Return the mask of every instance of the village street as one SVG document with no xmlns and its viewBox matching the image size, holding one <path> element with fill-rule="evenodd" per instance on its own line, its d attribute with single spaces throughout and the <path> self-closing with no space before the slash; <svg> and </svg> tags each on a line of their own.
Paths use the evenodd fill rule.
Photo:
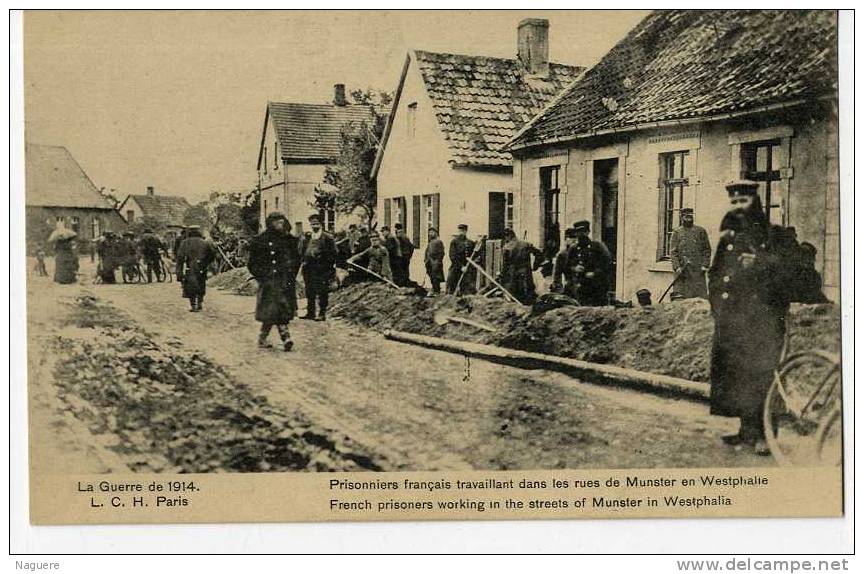
<svg viewBox="0 0 864 574">
<path fill-rule="evenodd" d="M 205 356 L 283 413 L 299 412 L 317 425 L 364 447 L 379 468 L 401 470 L 749 466 L 773 464 L 770 460 L 722 447 L 718 437 L 734 430 L 734 421 L 709 416 L 705 405 L 632 391 L 583 383 L 561 374 L 512 368 L 385 340 L 379 334 L 333 320 L 323 323 L 303 321 L 292 322 L 295 351 L 259 350 L 254 346 L 258 325 L 253 319 L 254 299 L 210 289 L 203 313 L 190 313 L 176 283 L 145 285 L 90 285 L 85 265 L 82 285 L 60 286 L 43 277 L 29 279 L 30 301 L 38 292 L 43 313 L 31 308 L 30 315 L 45 318 L 33 322 L 30 338 L 36 349 L 56 332 L 63 313 L 54 301 L 72 302 L 83 294 L 95 296 L 97 301 L 119 311 L 124 323 L 146 330 L 161 347 L 181 347 Z M 53 392 L 41 380 L 33 383 L 35 398 Z M 75 445 L 57 445 L 66 452 Z"/>
</svg>

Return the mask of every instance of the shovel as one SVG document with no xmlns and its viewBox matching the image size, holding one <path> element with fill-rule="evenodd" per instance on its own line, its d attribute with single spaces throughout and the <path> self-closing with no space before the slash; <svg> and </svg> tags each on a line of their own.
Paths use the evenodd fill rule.
<svg viewBox="0 0 864 574">
<path fill-rule="evenodd" d="M 497 330 L 492 326 L 469 319 L 459 317 L 447 316 L 444 312 L 439 310 L 434 313 L 433 320 L 437 325 L 442 326 L 446 325 L 448 323 L 459 323 L 471 326 L 489 332 L 496 332 Z"/>
</svg>

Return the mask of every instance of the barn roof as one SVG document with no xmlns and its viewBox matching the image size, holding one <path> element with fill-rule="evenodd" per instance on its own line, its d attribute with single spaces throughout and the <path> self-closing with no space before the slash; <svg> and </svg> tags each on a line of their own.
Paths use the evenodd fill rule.
<svg viewBox="0 0 864 574">
<path fill-rule="evenodd" d="M 119 208 L 122 213 L 123 206 L 132 198 L 138 204 L 142 211 L 142 215 L 156 218 L 171 226 L 182 226 L 185 213 L 191 206 L 185 198 L 177 196 L 172 196 L 141 194 L 136 195 L 128 195 Z"/>
<path fill-rule="evenodd" d="M 31 144 L 27 143 L 25 149 L 25 186 L 26 190 L 25 203 L 28 206 L 81 208 L 100 209 L 113 209 L 113 203 L 102 195 L 67 149 L 63 146 Z"/>
<path fill-rule="evenodd" d="M 272 121 L 278 138 L 281 158 L 285 161 L 330 161 L 338 154 L 342 127 L 349 122 L 372 121 L 374 118 L 372 106 L 352 104 L 342 106 L 331 104 L 319 104 L 275 102 L 268 103 L 265 119 L 265 130 L 268 116 Z M 263 135 L 258 160 L 260 164 L 263 147 Z"/>
<path fill-rule="evenodd" d="M 670 10 L 653 12 L 552 104 L 521 130 L 509 147 L 515 149 L 663 122 L 742 113 L 805 101 L 833 94 L 837 87 L 837 28 L 835 11 L 820 10 Z"/>
<path fill-rule="evenodd" d="M 436 118 L 451 155 L 450 164 L 462 166 L 496 167 L 513 165 L 511 155 L 503 147 L 520 129 L 558 94 L 584 71 L 583 67 L 550 63 L 548 75 L 541 77 L 527 74 L 518 60 L 491 57 L 417 51 L 412 52 L 406 60 L 385 136 L 372 174 L 377 173 L 412 55 L 426 91 L 431 100 Z"/>
</svg>

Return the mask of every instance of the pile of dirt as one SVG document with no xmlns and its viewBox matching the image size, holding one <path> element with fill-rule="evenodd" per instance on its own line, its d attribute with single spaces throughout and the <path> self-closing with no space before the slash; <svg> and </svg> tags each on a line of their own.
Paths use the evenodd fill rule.
<svg viewBox="0 0 864 574">
<path fill-rule="evenodd" d="M 253 296 L 257 295 L 258 283 L 253 279 L 251 274 L 246 267 L 242 267 L 221 273 L 213 277 L 208 280 L 208 286 L 214 288 L 221 290 L 229 291 L 235 294 L 247 296 Z M 304 292 L 304 285 L 302 275 L 298 273 L 295 284 L 296 286 L 296 292 L 300 297 Z"/>
<path fill-rule="evenodd" d="M 368 452 L 347 437 L 339 436 L 308 421 L 301 413 L 285 414 L 201 354 L 183 349 L 182 344 L 175 340 L 162 345 L 127 318 L 91 297 L 78 298 L 69 326 L 55 342 L 55 351 L 60 358 L 53 373 L 60 400 L 75 417 L 85 422 L 93 433 L 110 438 L 112 449 L 121 454 L 133 470 L 147 472 L 224 472 L 381 470 Z"/>
<path fill-rule="evenodd" d="M 713 323 L 707 301 L 699 299 L 672 302 L 646 308 L 564 307 L 533 315 L 529 309 L 500 299 L 445 296 L 426 298 L 399 294 L 382 284 L 366 283 L 348 287 L 332 294 L 331 315 L 358 324 L 381 330 L 391 329 L 426 335 L 483 343 L 606 364 L 610 364 L 697 381 L 708 381 Z M 821 349 L 839 353 L 840 335 L 839 308 L 833 305 L 792 305 L 790 325 L 790 352 L 808 349 Z M 437 324 L 436 314 L 472 319 L 496 328 L 494 333 L 457 323 Z"/>
</svg>

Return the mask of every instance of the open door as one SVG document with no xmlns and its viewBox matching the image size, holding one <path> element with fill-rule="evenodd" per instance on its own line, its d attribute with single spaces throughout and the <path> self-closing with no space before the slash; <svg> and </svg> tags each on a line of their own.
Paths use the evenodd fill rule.
<svg viewBox="0 0 864 574">
<path fill-rule="evenodd" d="M 614 294 L 616 290 L 617 264 L 618 208 L 618 158 L 595 160 L 593 168 L 593 178 L 595 217 L 595 228 L 594 237 L 602 242 L 610 252 L 612 263 L 609 291 Z"/>
<path fill-rule="evenodd" d="M 502 239 L 506 223 L 505 219 L 506 213 L 506 194 L 503 192 L 489 192 L 488 229 L 488 238 L 493 240 Z"/>
</svg>

